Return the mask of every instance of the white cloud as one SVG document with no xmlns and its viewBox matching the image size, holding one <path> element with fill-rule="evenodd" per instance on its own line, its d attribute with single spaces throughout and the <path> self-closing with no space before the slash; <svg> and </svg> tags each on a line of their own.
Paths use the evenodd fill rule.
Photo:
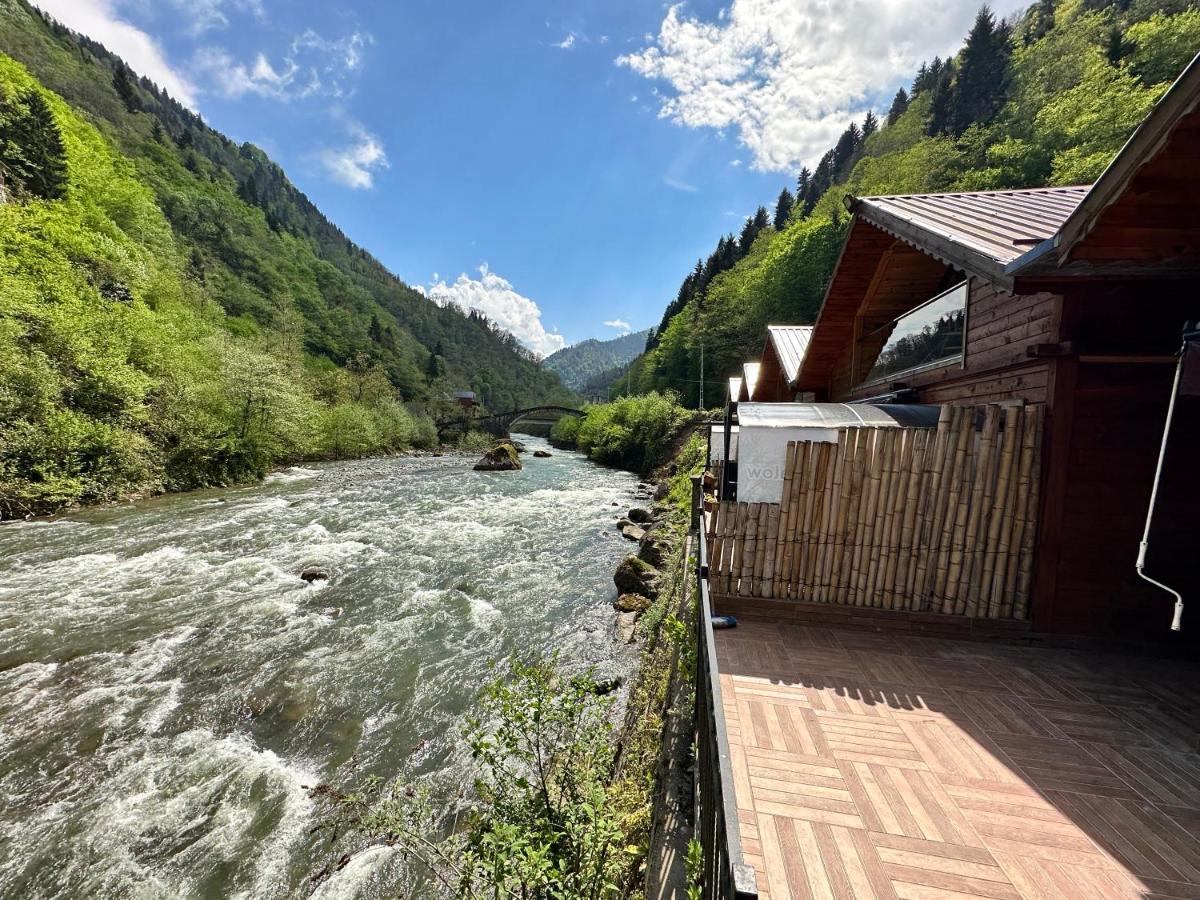
<svg viewBox="0 0 1200 900">
<path fill-rule="evenodd" d="M 262 0 L 170 0 L 173 6 L 187 17 L 190 23 L 189 30 L 194 34 L 198 35 L 210 30 L 227 28 L 229 24 L 228 11 L 232 9 L 238 12 L 249 14 L 260 20 L 265 20 L 266 15 Z"/>
<path fill-rule="evenodd" d="M 250 62 L 239 62 L 221 47 L 205 47 L 197 51 L 192 60 L 192 68 L 217 91 L 227 97 L 239 98 L 247 94 L 284 101 L 288 101 L 318 96 L 339 98 L 350 94 L 349 77 L 361 68 L 363 51 L 374 40 L 368 33 L 357 31 L 341 38 L 328 39 L 310 29 L 295 38 L 279 62 L 272 62 L 265 53 L 258 52 Z"/>
<path fill-rule="evenodd" d="M 130 65 L 135 72 L 152 80 L 178 101 L 191 108 L 196 109 L 196 87 L 170 64 L 163 49 L 150 35 L 119 17 L 113 0 L 32 0 L 36 6 L 66 26 L 99 42 Z"/>
<path fill-rule="evenodd" d="M 473 279 L 463 272 L 451 285 L 436 278 L 429 287 L 419 289 L 430 299 L 442 306 L 453 304 L 465 310 L 479 310 L 491 320 L 512 334 L 526 347 L 545 357 L 565 346 L 566 342 L 561 334 L 546 331 L 541 319 L 541 311 L 536 302 L 519 294 L 507 280 L 491 271 L 485 262 L 479 269 L 480 279 Z"/>
<path fill-rule="evenodd" d="M 959 47 L 978 8 L 978 0 L 843 0 L 837 3 L 799 2 L 795 0 L 735 0 L 713 23 L 685 14 L 679 4 L 670 7 L 658 33 L 643 50 L 617 58 L 617 62 L 650 79 L 666 82 L 671 89 L 661 100 L 659 115 L 689 128 L 737 128 L 741 142 L 751 153 L 755 170 L 792 170 L 802 163 L 812 164 L 834 141 L 850 120 L 862 119 L 871 97 L 889 93 L 912 77 L 921 60 L 954 52 Z M 1013 0 L 1003 0 L 995 5 L 1000 15 L 1021 5 Z"/>
<path fill-rule="evenodd" d="M 619 330 L 624 334 L 628 334 L 631 330 L 630 324 L 620 319 L 614 319 L 602 322 L 605 326 Z"/>
<path fill-rule="evenodd" d="M 575 33 L 571 32 L 561 41 L 553 45 L 555 47 L 559 49 L 568 50 L 573 48 L 576 42 L 577 37 Z"/>
<path fill-rule="evenodd" d="M 351 133 L 352 141 L 342 147 L 326 149 L 319 154 L 319 160 L 327 172 L 335 181 L 354 189 L 371 189 L 374 184 L 374 174 L 381 169 L 386 169 L 389 165 L 384 146 L 379 138 L 354 121 L 348 120 L 347 125 Z"/>
<path fill-rule="evenodd" d="M 672 174 L 668 174 L 664 176 L 663 181 L 666 185 L 672 188 L 683 192 L 694 193 L 699 189 L 694 185 Z"/>
</svg>

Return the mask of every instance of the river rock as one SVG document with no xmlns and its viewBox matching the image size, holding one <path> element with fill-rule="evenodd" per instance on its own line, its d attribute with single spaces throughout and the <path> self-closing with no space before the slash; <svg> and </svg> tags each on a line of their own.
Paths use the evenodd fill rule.
<svg viewBox="0 0 1200 900">
<path fill-rule="evenodd" d="M 624 613 L 619 613 L 616 620 L 616 626 L 618 639 L 623 643 L 630 644 L 635 642 L 638 613 L 626 612 Z"/>
<path fill-rule="evenodd" d="M 635 523 L 645 523 L 650 521 L 652 517 L 651 512 L 645 508 L 637 507 L 629 509 L 628 518 Z"/>
<path fill-rule="evenodd" d="M 639 594 L 652 598 L 657 595 L 657 570 L 636 556 L 628 556 L 618 567 L 614 575 L 614 582 L 618 590 L 622 593 Z"/>
<path fill-rule="evenodd" d="M 511 444 L 514 449 L 518 454 L 526 452 L 526 446 L 524 443 L 517 440 L 511 440 L 506 443 Z"/>
<path fill-rule="evenodd" d="M 319 581 L 326 581 L 330 579 L 330 574 L 329 570 L 321 566 L 306 566 L 299 575 L 301 579 L 310 584 Z"/>
<path fill-rule="evenodd" d="M 539 450 L 534 451 L 533 456 L 536 458 L 551 458 L 552 454 L 547 451 L 539 449 Z"/>
<path fill-rule="evenodd" d="M 630 523 L 620 528 L 620 533 L 627 539 L 634 541 L 641 541 L 645 534 L 644 530 L 636 524 Z"/>
<path fill-rule="evenodd" d="M 670 489 L 670 484 L 664 481 L 657 485 L 653 493 L 653 499 L 656 501 L 662 501 L 668 496 Z"/>
<path fill-rule="evenodd" d="M 505 442 L 498 445 L 484 454 L 483 458 L 473 467 L 477 471 L 502 471 L 519 470 L 524 468 L 517 455 L 517 451 L 511 443 Z"/>
<path fill-rule="evenodd" d="M 620 595 L 614 603 L 614 608 L 619 612 L 631 612 L 640 614 L 646 611 L 652 605 L 652 601 L 648 598 L 639 594 L 631 593 L 626 593 Z"/>
<path fill-rule="evenodd" d="M 638 557 L 645 562 L 656 568 L 661 568 L 669 557 L 671 550 L 671 544 L 663 534 L 661 525 L 645 532 L 639 543 Z"/>
</svg>

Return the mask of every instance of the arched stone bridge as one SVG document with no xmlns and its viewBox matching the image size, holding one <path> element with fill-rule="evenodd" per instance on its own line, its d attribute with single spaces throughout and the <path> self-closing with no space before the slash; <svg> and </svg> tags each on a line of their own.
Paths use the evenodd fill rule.
<svg viewBox="0 0 1200 900">
<path fill-rule="evenodd" d="M 578 409 L 561 406 L 545 405 L 516 410 L 505 413 L 479 417 L 464 416 L 444 419 L 436 423 L 439 434 L 456 431 L 463 431 L 474 428 L 501 437 L 507 436 L 513 425 L 522 420 L 527 420 L 531 423 L 550 425 L 564 416 L 582 417 L 584 413 Z"/>
</svg>

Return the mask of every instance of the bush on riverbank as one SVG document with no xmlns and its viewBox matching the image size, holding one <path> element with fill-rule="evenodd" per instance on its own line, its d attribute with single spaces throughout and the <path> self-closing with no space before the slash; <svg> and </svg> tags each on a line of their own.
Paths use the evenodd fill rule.
<svg viewBox="0 0 1200 900">
<path fill-rule="evenodd" d="M 660 393 L 656 391 L 644 395 L 621 398 L 613 402 L 588 406 L 582 419 L 564 417 L 557 422 L 551 432 L 551 442 L 558 446 L 573 447 L 584 452 L 595 462 L 645 473 L 663 463 L 678 432 L 692 419 L 692 414 L 679 405 L 677 395 L 670 392 Z"/>
</svg>

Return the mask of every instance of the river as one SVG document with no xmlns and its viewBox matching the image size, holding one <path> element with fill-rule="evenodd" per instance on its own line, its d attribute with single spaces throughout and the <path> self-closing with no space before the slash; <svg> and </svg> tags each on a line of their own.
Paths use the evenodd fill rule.
<svg viewBox="0 0 1200 900">
<path fill-rule="evenodd" d="M 0 528 L 0 897 L 286 897 L 312 894 L 311 875 L 333 860 L 325 832 L 311 833 L 325 808 L 306 789 L 324 783 L 350 788 L 367 775 L 429 779 L 442 792 L 461 784 L 468 762 L 460 731 L 493 660 L 515 650 L 559 651 L 572 666 L 594 665 L 603 676 L 629 674 L 634 654 L 612 641 L 612 570 L 628 549 L 612 525 L 634 498 L 634 477 L 592 465 L 576 453 L 555 451 L 549 460 L 526 455 L 521 473 L 475 473 L 464 456 L 342 462 L 291 468 L 252 487 L 196 492 Z M 373 849 L 315 887 L 321 897 L 395 896 L 408 876 L 397 854 Z M 329 582 L 307 585 L 298 573 L 314 563 L 332 570 Z M 522 436 L 532 453 L 546 442 Z"/>
</svg>

